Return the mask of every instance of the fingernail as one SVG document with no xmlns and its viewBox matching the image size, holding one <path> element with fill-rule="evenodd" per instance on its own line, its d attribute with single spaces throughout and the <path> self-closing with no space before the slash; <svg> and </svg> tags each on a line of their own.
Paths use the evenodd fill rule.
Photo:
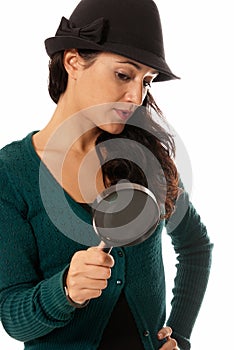
<svg viewBox="0 0 234 350">
<path fill-rule="evenodd" d="M 163 338 L 163 334 L 162 333 L 158 333 L 158 338 L 161 339 Z"/>
</svg>

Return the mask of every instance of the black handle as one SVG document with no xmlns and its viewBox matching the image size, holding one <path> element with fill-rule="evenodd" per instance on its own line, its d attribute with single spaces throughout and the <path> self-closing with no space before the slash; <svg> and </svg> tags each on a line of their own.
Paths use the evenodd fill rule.
<svg viewBox="0 0 234 350">
<path fill-rule="evenodd" d="M 103 250 L 103 251 L 107 253 L 110 253 L 112 249 L 112 247 L 105 247 L 101 249 Z"/>
<path fill-rule="evenodd" d="M 111 252 L 112 249 L 113 248 L 108 246 L 104 243 L 106 242 L 101 241 L 99 245 L 99 246 L 104 252 L 109 253 Z"/>
</svg>

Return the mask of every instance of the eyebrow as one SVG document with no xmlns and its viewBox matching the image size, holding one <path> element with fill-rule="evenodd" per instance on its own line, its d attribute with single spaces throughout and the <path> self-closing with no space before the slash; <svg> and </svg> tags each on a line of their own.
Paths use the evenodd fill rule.
<svg viewBox="0 0 234 350">
<path fill-rule="evenodd" d="M 118 63 L 129 64 L 133 66 L 138 70 L 141 71 L 142 69 L 142 67 L 136 63 L 132 61 L 128 60 L 126 61 L 117 61 Z M 158 75 L 160 73 L 156 70 L 154 70 L 150 73 L 157 75 L 156 74 Z"/>
</svg>

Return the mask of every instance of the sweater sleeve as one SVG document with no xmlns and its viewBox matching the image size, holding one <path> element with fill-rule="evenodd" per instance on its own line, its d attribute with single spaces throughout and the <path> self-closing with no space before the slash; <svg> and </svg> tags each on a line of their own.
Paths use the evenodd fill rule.
<svg viewBox="0 0 234 350">
<path fill-rule="evenodd" d="M 212 250 L 213 246 L 210 242 L 206 229 L 195 209 L 189 200 L 188 194 L 184 191 L 180 196 L 177 202 L 175 211 L 166 226 L 168 234 L 170 235 L 177 256 L 178 264 L 176 265 L 177 271 L 173 291 L 173 298 L 171 304 L 172 306 L 167 325 L 171 327 L 173 331 L 173 336 L 177 341 L 181 350 L 189 350 L 191 347 L 189 339 L 199 311 L 206 289 L 209 277 Z"/>
<path fill-rule="evenodd" d="M 65 269 L 48 279 L 43 279 L 38 258 L 38 254 L 36 242 L 31 225 L 24 217 L 23 213 L 19 209 L 19 198 L 17 198 L 9 182 L 5 173 L 1 171 L 0 184 L 0 318 L 3 326 L 9 335 L 18 340 L 26 342 L 42 336 L 49 333 L 56 328 L 64 326 L 72 320 L 75 309 L 67 302 L 63 289 L 63 276 Z"/>
</svg>

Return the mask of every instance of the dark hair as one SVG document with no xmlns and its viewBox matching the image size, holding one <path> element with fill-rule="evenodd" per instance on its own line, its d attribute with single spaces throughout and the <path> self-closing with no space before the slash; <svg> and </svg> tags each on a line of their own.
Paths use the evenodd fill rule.
<svg viewBox="0 0 234 350">
<path fill-rule="evenodd" d="M 49 76 L 48 89 L 50 96 L 57 105 L 60 95 L 65 92 L 67 86 L 68 76 L 67 72 L 64 67 L 63 61 L 64 55 L 64 51 L 59 51 L 53 55 L 49 62 Z M 79 50 L 79 54 L 86 62 L 87 63 L 85 67 L 87 67 L 87 68 L 92 64 L 99 53 L 99 51 L 85 50 Z"/>
<path fill-rule="evenodd" d="M 172 214 L 178 194 L 178 174 L 176 166 L 174 162 L 175 150 L 175 145 L 173 137 L 169 132 L 152 118 L 152 112 L 147 108 L 139 107 L 125 126 L 123 131 L 119 134 L 111 134 L 107 132 L 102 132 L 96 141 L 98 155 L 101 161 L 104 183 L 106 187 L 116 184 L 120 180 L 125 179 L 131 182 L 139 184 L 149 188 L 154 194 L 162 211 L 161 218 L 168 219 Z M 144 103 L 147 107 L 151 106 L 156 111 L 158 116 L 159 109 L 153 102 L 152 95 L 148 94 Z M 117 139 L 118 143 L 104 142 L 110 140 Z M 126 139 L 134 141 L 126 143 Z M 161 115 L 160 117 L 165 122 L 165 118 Z M 144 151 L 145 146 L 150 152 Z"/>
<path fill-rule="evenodd" d="M 127 179 L 132 182 L 138 183 L 150 188 L 155 195 L 160 204 L 162 201 L 165 206 L 164 218 L 169 218 L 173 211 L 178 194 L 178 174 L 176 166 L 174 162 L 175 152 L 175 145 L 173 137 L 167 130 L 168 126 L 162 112 L 157 105 L 152 95 L 148 92 L 142 107 L 138 108 L 120 134 L 114 135 L 103 131 L 96 141 L 97 150 L 102 166 L 103 181 L 106 188 L 110 185 L 115 184 L 122 179 Z M 49 65 L 49 82 L 48 87 L 49 93 L 53 101 L 57 103 L 61 94 L 66 90 L 68 78 L 63 62 L 64 51 L 60 51 L 51 58 Z M 115 155 L 116 150 L 110 147 L 111 143 L 103 142 L 111 139 L 118 139 L 118 151 L 124 155 L 126 145 L 124 139 L 132 140 L 137 142 L 130 144 L 131 160 L 120 157 Z M 95 60 L 100 51 L 83 50 L 79 50 L 79 53 L 85 61 L 85 67 L 89 67 Z M 160 125 L 160 122 L 156 122 L 152 116 L 153 111 L 165 125 Z M 145 164 L 144 169 L 137 165 L 137 160 L 140 156 L 140 164 Z M 143 152 L 141 145 L 145 146 L 150 152 Z M 145 169 L 150 175 L 150 182 L 144 171 Z M 166 192 L 166 198 L 160 198 L 164 194 Z M 153 154 L 151 157 L 146 153 Z M 132 159 L 136 160 L 135 163 Z M 160 167 L 158 166 L 159 161 Z"/>
</svg>

